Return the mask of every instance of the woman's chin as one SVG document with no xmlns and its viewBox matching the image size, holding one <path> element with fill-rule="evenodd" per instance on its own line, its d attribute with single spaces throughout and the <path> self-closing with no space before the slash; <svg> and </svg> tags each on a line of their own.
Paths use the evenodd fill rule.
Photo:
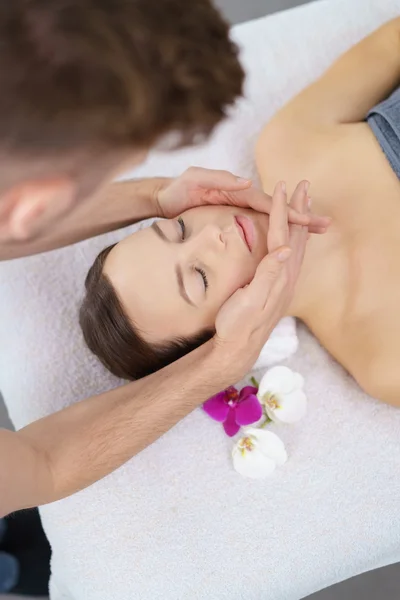
<svg viewBox="0 0 400 600">
<path fill-rule="evenodd" d="M 266 256 L 268 252 L 268 243 L 269 217 L 267 214 L 253 212 L 253 221 L 256 228 L 256 244 L 252 251 L 257 258 L 259 262 L 261 260 Z"/>
</svg>

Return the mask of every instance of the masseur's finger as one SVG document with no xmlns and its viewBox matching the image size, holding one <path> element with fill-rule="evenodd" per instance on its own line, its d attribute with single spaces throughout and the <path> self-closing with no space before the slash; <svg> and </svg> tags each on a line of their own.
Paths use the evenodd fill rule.
<svg viewBox="0 0 400 600">
<path fill-rule="evenodd" d="M 325 230 L 330 224 L 332 220 L 328 217 L 315 215 L 311 212 L 309 215 L 299 214 L 294 208 L 289 208 L 289 222 L 296 224 L 304 225 L 309 226 L 310 231 L 314 233 L 319 233 L 321 228 Z"/>
<path fill-rule="evenodd" d="M 200 187 L 210 190 L 216 190 L 235 191 L 249 188 L 252 184 L 251 180 L 237 176 L 228 171 L 222 170 L 215 170 L 198 167 L 190 167 L 184 174 L 184 178 Z"/>
<path fill-rule="evenodd" d="M 281 246 L 288 245 L 289 243 L 288 208 L 286 193 L 286 187 L 284 182 L 280 182 L 276 185 L 272 199 L 272 204 L 269 221 L 268 237 L 267 238 L 268 251 L 271 252 Z"/>
<path fill-rule="evenodd" d="M 284 265 L 290 258 L 292 254 L 292 249 L 287 246 L 281 246 L 265 257 L 259 264 L 254 277 L 250 284 L 245 288 L 246 300 L 249 304 L 255 308 L 259 308 L 263 310 L 269 299 L 272 290 L 278 279 L 286 280 L 286 277 L 282 277 L 282 273 L 284 269 Z"/>
<path fill-rule="evenodd" d="M 304 255 L 309 235 L 308 227 L 304 226 L 290 224 L 289 229 L 289 244 L 292 249 L 293 253 L 287 265 L 290 281 L 296 281 L 304 258 Z M 298 185 L 291 199 L 291 205 L 301 214 L 305 214 L 309 213 L 309 202 L 307 194 L 309 185 L 309 183 L 305 181 Z"/>
<path fill-rule="evenodd" d="M 247 189 L 228 193 L 225 192 L 225 196 L 230 204 L 244 207 L 248 207 L 258 212 L 270 214 L 272 206 L 272 197 L 256 187 L 251 186 Z"/>
<path fill-rule="evenodd" d="M 297 213 L 303 217 L 310 216 L 307 203 L 308 199 L 307 195 L 310 184 L 307 180 L 303 180 L 296 187 L 291 198 L 290 203 L 290 208 L 294 209 Z M 306 225 L 306 223 L 303 224 Z"/>
<path fill-rule="evenodd" d="M 297 185 L 290 202 L 289 213 L 289 222 L 294 224 L 303 225 L 307 225 L 310 233 L 324 233 L 331 222 L 330 218 L 313 215 L 306 205 L 305 213 L 303 209 L 303 203 L 304 195 L 307 195 L 310 184 L 306 179 Z"/>
</svg>

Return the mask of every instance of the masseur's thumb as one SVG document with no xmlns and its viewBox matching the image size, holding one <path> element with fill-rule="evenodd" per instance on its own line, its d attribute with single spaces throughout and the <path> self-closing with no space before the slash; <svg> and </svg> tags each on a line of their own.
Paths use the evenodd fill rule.
<svg viewBox="0 0 400 600">
<path fill-rule="evenodd" d="M 251 306 L 254 310 L 263 310 L 269 300 L 276 283 L 279 279 L 284 285 L 284 281 L 281 280 L 283 267 L 285 262 L 290 256 L 292 252 L 291 248 L 287 246 L 282 246 L 266 256 L 260 263 L 252 280 L 246 287 L 242 289 L 243 295 L 240 300 L 247 306 Z"/>
<path fill-rule="evenodd" d="M 287 246 L 283 246 L 270 253 L 260 262 L 255 275 L 250 285 L 250 286 L 254 288 L 256 294 L 260 294 L 260 296 L 267 296 L 276 279 L 281 273 L 283 265 L 292 254 L 292 249 Z"/>
</svg>

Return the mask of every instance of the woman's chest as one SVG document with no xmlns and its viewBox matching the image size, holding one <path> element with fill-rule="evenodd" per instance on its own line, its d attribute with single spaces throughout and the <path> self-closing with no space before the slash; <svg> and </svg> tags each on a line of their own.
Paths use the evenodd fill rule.
<svg viewBox="0 0 400 600">
<path fill-rule="evenodd" d="M 313 202 L 313 211 L 319 214 L 326 214 L 332 217 L 332 225 L 327 235 L 313 236 L 309 242 L 297 288 L 295 314 L 303 320 L 332 355 L 351 372 L 355 371 L 355 354 L 363 351 L 367 355 L 379 353 L 400 355 L 400 319 L 398 315 L 400 304 L 400 182 L 390 166 L 371 130 L 366 124 L 361 123 L 350 127 L 345 126 L 330 139 L 323 139 L 324 156 L 315 149 L 308 153 L 308 159 L 303 161 L 300 151 L 287 167 L 291 178 L 290 185 L 300 178 L 307 177 L 311 182 L 310 192 Z"/>
<path fill-rule="evenodd" d="M 342 307 L 347 319 L 353 314 L 358 319 L 365 314 L 369 315 L 400 301 L 400 183 L 368 126 L 362 123 L 350 136 L 345 136 L 342 142 L 334 148 L 324 167 L 324 173 L 315 173 L 316 211 L 332 215 L 332 231 L 313 240 L 308 259 L 311 264 L 322 263 L 325 258 L 328 274 L 325 279 L 329 282 L 329 293 L 336 287 L 343 297 Z M 315 284 L 324 287 L 324 278 L 319 279 L 315 276 Z"/>
<path fill-rule="evenodd" d="M 306 302 L 303 319 L 321 342 L 337 360 L 353 373 L 353 362 L 359 363 L 360 356 L 398 355 L 400 360 L 400 210 L 387 211 L 383 210 L 373 218 L 366 218 L 365 214 L 357 220 L 342 223 L 338 220 L 332 227 L 332 231 L 324 236 L 314 237 L 308 248 L 299 284 Z"/>
</svg>

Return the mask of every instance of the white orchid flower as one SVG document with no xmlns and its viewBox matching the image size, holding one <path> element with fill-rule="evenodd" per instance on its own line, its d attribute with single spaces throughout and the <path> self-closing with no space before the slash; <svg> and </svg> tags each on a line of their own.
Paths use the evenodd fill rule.
<svg viewBox="0 0 400 600">
<path fill-rule="evenodd" d="M 303 390 L 304 380 L 301 375 L 284 366 L 276 366 L 267 371 L 260 381 L 257 397 L 263 406 L 268 417 L 275 422 L 288 423 L 293 423 L 303 418 L 306 413 L 307 407 L 307 399 Z"/>
<path fill-rule="evenodd" d="M 255 479 L 263 478 L 271 474 L 275 469 L 277 465 L 281 465 L 285 463 L 287 459 L 287 454 L 283 443 L 278 436 L 271 432 L 262 429 L 250 428 L 245 428 L 243 435 L 236 443 L 232 451 L 233 463 L 235 470 L 243 476 Z"/>
</svg>

